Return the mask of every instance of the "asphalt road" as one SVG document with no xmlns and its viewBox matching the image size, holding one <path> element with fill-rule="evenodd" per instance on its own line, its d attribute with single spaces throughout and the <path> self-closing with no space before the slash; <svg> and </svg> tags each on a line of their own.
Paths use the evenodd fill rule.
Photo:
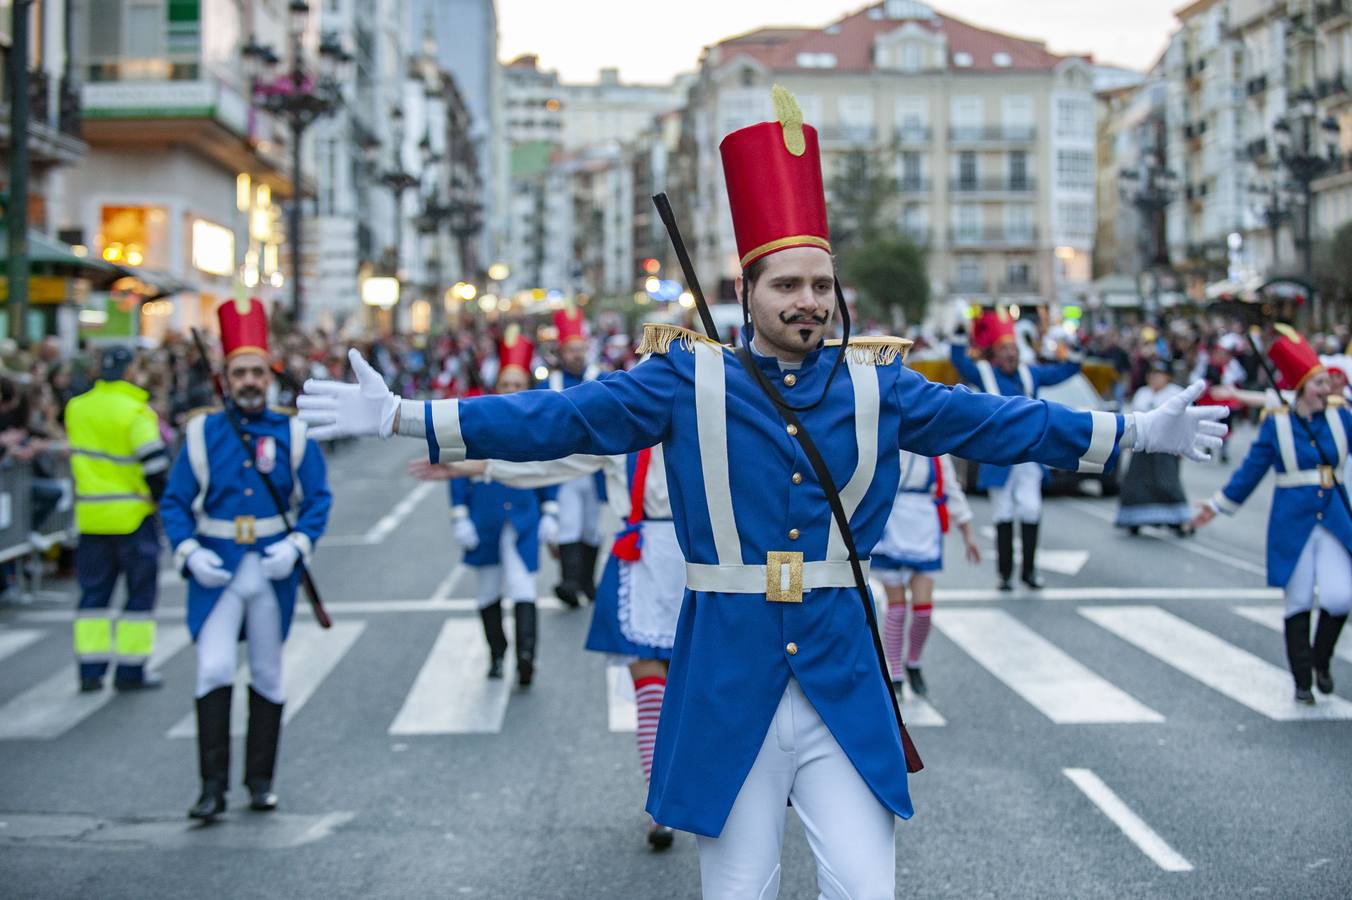
<svg viewBox="0 0 1352 900">
<path fill-rule="evenodd" d="M 58 585 L 29 606 L 0 606 L 0 896 L 37 898 L 326 897 L 697 898 L 695 841 L 680 834 L 672 851 L 655 856 L 644 845 L 643 791 L 624 692 L 610 690 L 604 659 L 581 650 L 588 614 L 544 606 L 539 675 L 529 693 L 486 686 L 471 580 L 451 539 L 444 487 L 422 488 L 401 474 L 415 444 L 352 447 L 330 461 L 337 497 L 329 538 L 319 548 L 316 569 L 337 626 L 321 635 L 303 610 L 288 648 L 288 710 L 278 780 L 282 809 L 271 816 L 248 813 L 240 788 L 223 823 L 197 829 L 183 815 L 198 791 L 190 712 L 194 661 L 183 624 L 183 587 L 170 572 L 162 580 L 160 640 L 167 688 L 147 695 L 78 697 L 69 646 L 70 588 Z M 1188 540 L 1153 534 L 1132 538 L 1112 528 L 1114 501 L 1088 497 L 1050 499 L 1043 522 L 1047 591 L 997 597 L 992 563 L 968 567 L 952 539 L 925 663 L 932 705 L 906 705 L 927 769 L 911 780 L 917 815 L 897 827 L 898 895 L 926 897 L 1352 897 L 1352 703 L 1323 699 L 1313 712 L 1294 707 L 1279 634 L 1280 604 L 1261 574 L 1269 484 L 1237 515 Z M 791 812 L 781 897 L 815 897 L 812 857 Z M 1187 464 L 1185 479 L 1197 498 L 1221 484 L 1229 468 Z M 1352 637 L 1333 668 L 1343 696 L 1352 697 Z M 990 524 L 985 500 L 976 499 L 977 524 Z M 555 570 L 546 563 L 539 584 L 546 595 Z"/>
</svg>

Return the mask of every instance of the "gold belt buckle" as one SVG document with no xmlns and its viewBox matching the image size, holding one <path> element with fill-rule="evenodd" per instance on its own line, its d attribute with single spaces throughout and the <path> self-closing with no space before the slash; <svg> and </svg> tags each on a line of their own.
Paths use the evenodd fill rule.
<svg viewBox="0 0 1352 900">
<path fill-rule="evenodd" d="M 1334 468 L 1330 465 L 1320 465 L 1318 468 L 1320 479 L 1320 486 L 1325 489 L 1331 489 L 1334 485 Z"/>
<path fill-rule="evenodd" d="M 257 541 L 256 528 L 256 518 L 251 515 L 236 516 L 234 521 L 235 529 L 235 543 L 243 545 L 252 545 Z"/>
<path fill-rule="evenodd" d="M 795 551 L 771 551 L 767 553 L 766 574 L 766 599 L 771 602 L 790 603 L 801 603 L 803 599 L 803 553 Z"/>
</svg>

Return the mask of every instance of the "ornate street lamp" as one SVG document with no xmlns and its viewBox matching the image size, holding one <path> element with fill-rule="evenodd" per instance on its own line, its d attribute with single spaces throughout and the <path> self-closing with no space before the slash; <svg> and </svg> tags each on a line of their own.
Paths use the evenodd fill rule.
<svg viewBox="0 0 1352 900">
<path fill-rule="evenodd" d="M 1312 183 L 1337 168 L 1342 161 L 1339 145 L 1340 126 L 1332 116 L 1319 119 L 1314 96 L 1307 87 L 1292 96 L 1287 115 L 1275 122 L 1273 129 L 1280 165 L 1284 167 L 1297 194 L 1297 201 L 1301 206 L 1302 229 L 1296 241 L 1302 253 L 1303 275 L 1308 283 L 1313 283 L 1313 215 L 1314 199 Z M 1316 326 L 1321 323 L 1319 297 L 1315 295 L 1313 315 Z"/>
<path fill-rule="evenodd" d="M 274 72 L 281 61 L 271 46 L 260 43 L 252 35 L 240 51 L 254 104 L 286 121 L 290 131 L 293 195 L 288 214 L 288 242 L 291 248 L 291 319 L 298 324 L 302 314 L 302 284 L 300 260 L 302 171 L 301 147 L 304 131 L 319 118 L 334 113 L 342 104 L 341 85 L 344 67 L 354 58 L 343 49 L 335 34 L 324 35 L 319 46 L 319 66 L 317 76 L 307 71 L 302 43 L 310 5 L 304 0 L 292 0 L 288 5 L 290 70 L 280 74 Z"/>
<path fill-rule="evenodd" d="M 1138 167 L 1120 170 L 1120 196 L 1137 209 L 1141 218 L 1139 245 L 1143 259 L 1142 272 L 1152 271 L 1151 290 L 1143 293 L 1147 317 L 1153 320 L 1158 311 L 1160 279 L 1157 270 L 1168 268 L 1169 262 L 1165 238 L 1164 211 L 1178 196 L 1178 176 L 1166 166 L 1156 152 L 1145 153 Z"/>
<path fill-rule="evenodd" d="M 404 114 L 401 107 L 395 105 L 390 112 L 390 119 L 394 127 L 393 140 L 393 166 L 380 175 L 380 182 L 390 189 L 394 197 L 395 205 L 393 269 L 395 277 L 402 277 L 402 252 L 404 207 L 403 198 L 407 191 L 417 187 L 420 183 L 418 176 L 404 168 L 402 151 L 404 136 L 403 126 Z"/>
</svg>

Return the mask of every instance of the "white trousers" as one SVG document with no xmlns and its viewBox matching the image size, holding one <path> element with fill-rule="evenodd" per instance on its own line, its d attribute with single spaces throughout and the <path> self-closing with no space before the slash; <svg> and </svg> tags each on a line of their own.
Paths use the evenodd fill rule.
<svg viewBox="0 0 1352 900">
<path fill-rule="evenodd" d="M 484 609 L 502 598 L 509 598 L 514 602 L 535 602 L 537 597 L 534 573 L 529 572 L 516 547 L 517 534 L 511 523 L 505 523 L 500 536 L 498 565 L 476 567 L 477 581 L 476 601 L 479 609 Z"/>
<path fill-rule="evenodd" d="M 231 581 L 221 594 L 200 630 L 196 643 L 198 662 L 196 696 L 200 698 L 211 691 L 234 683 L 238 642 L 242 623 L 245 629 L 251 686 L 272 703 L 283 704 L 281 610 L 270 581 L 263 575 L 260 554 L 251 551 L 243 557 Z"/>
<path fill-rule="evenodd" d="M 1347 615 L 1352 607 L 1352 558 L 1341 542 L 1322 526 L 1316 526 L 1305 544 L 1284 593 L 1286 617 L 1312 609 L 1317 588 L 1320 608 L 1332 615 Z"/>
<path fill-rule="evenodd" d="M 1043 472 L 1041 463 L 1027 462 L 1013 465 L 1008 479 L 1003 486 L 989 490 L 993 521 L 1000 523 L 1017 520 L 1024 523 L 1038 523 L 1041 517 Z"/>
<path fill-rule="evenodd" d="M 789 798 L 802 823 L 817 864 L 819 897 L 835 900 L 891 900 L 895 891 L 894 814 L 879 802 L 844 753 L 795 680 L 790 680 L 752 769 L 741 788 L 720 837 L 697 837 L 704 900 L 767 900 L 778 896 L 781 851 Z"/>
<path fill-rule="evenodd" d="M 558 543 L 563 544 L 581 542 L 596 546 L 600 544 L 599 522 L 600 506 L 594 475 L 585 475 L 559 485 L 557 500 L 559 505 L 558 520 L 559 524 Z"/>
</svg>

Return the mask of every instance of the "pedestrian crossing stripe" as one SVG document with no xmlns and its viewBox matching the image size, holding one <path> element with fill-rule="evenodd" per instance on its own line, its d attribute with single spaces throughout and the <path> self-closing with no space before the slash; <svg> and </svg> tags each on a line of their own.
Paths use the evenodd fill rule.
<svg viewBox="0 0 1352 900">
<path fill-rule="evenodd" d="M 935 617 L 935 625 L 946 639 L 1049 721 L 1060 724 L 1159 723 L 1166 717 L 1101 676 L 1003 609 L 948 608 Z M 1291 679 L 1284 667 L 1266 661 L 1159 607 L 1145 605 L 1081 607 L 1078 611 L 1085 619 L 1192 679 L 1275 722 L 1352 719 L 1352 703 L 1337 696 L 1322 697 L 1314 708 L 1293 703 Z M 515 682 L 510 653 L 502 681 L 487 680 L 488 657 L 477 618 L 455 615 L 446 617 L 409 690 L 386 727 L 390 736 L 496 734 L 503 729 Z M 81 694 L 72 662 L 64 658 L 58 670 L 0 705 L 0 740 L 50 740 L 66 734 L 112 702 L 113 690 Z M 365 633 L 366 620 L 345 620 L 324 632 L 311 623 L 297 622 L 284 649 L 285 720 L 293 719 Z M 606 666 L 604 679 L 592 682 L 597 702 L 604 696 L 607 731 L 632 734 L 636 727 L 632 682 L 624 666 Z M 907 692 L 901 709 L 912 727 L 944 727 L 954 712 Z M 36 628 L 0 629 L 0 664 L 13 665 L 13 659 L 56 631 Z M 163 666 L 191 642 L 185 629 L 163 629 L 150 666 Z M 1232 607 L 1237 615 L 1276 632 L 1281 630 L 1282 607 L 1265 605 Z M 195 736 L 195 719 L 179 691 L 175 718 L 165 734 L 176 739 Z M 232 734 L 245 733 L 247 704 L 236 701 L 232 711 Z M 236 678 L 241 694 L 247 684 L 247 665 L 240 665 Z M 1352 663 L 1352 648 L 1345 643 L 1338 651 L 1340 661 Z"/>
</svg>

